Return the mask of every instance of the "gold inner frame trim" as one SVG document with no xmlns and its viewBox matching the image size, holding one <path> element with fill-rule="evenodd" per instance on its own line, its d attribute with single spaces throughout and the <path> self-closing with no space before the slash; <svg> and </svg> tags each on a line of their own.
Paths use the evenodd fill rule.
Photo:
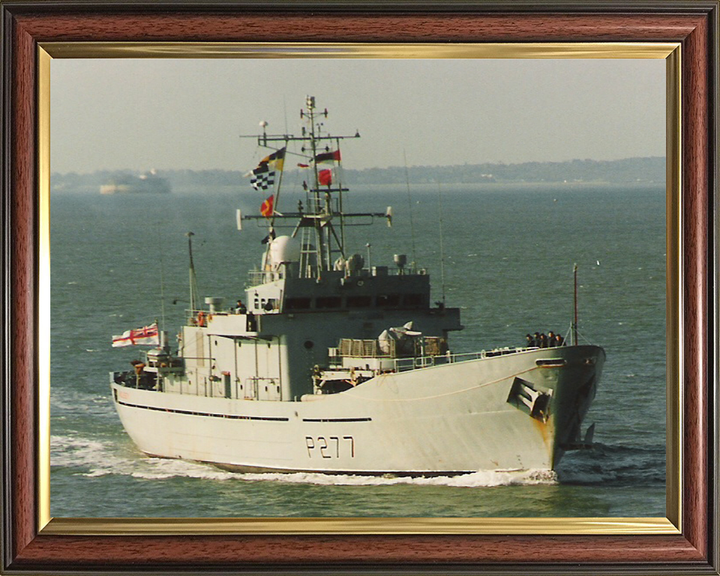
<svg viewBox="0 0 720 576">
<path fill-rule="evenodd" d="M 247 534 L 284 535 L 313 534 L 318 535 L 361 534 L 403 534 L 407 535 L 424 534 L 533 534 L 540 535 L 581 534 L 585 535 L 678 534 L 678 530 L 669 520 L 662 518 L 618 518 L 364 518 L 293 518 L 183 519 L 164 518 L 152 519 L 145 518 L 131 519 L 126 518 L 90 519 L 53 519 L 42 531 L 42 535 L 126 535 L 130 534 L 163 535 L 214 534 L 233 535 Z"/>
<path fill-rule="evenodd" d="M 606 58 L 619 59 L 653 59 L 666 58 L 678 47 L 679 43 L 661 43 L 618 42 L 608 43 L 503 43 L 474 44 L 468 43 L 446 44 L 423 43 L 419 44 L 322 43 L 196 43 L 174 42 L 140 43 L 136 42 L 49 42 L 40 44 L 54 58 L 297 58 L 383 58 L 406 59 L 475 59 L 479 58 L 512 59 L 526 58 L 539 59 L 569 58 L 582 59 Z"/>
<path fill-rule="evenodd" d="M 682 515 L 681 496 L 683 489 L 682 467 L 683 393 L 684 386 L 681 377 L 683 373 L 682 335 L 683 325 L 683 308 L 682 257 L 683 253 L 682 238 L 682 181 L 681 114 L 682 90 L 681 45 L 666 58 L 666 348 L 666 515 L 678 529 L 682 529 Z"/>
<path fill-rule="evenodd" d="M 50 73 L 51 57 L 44 50 L 39 50 L 37 63 L 38 93 L 37 157 L 38 167 L 39 202 L 38 211 L 39 215 L 38 299 L 38 391 L 37 395 L 38 435 L 38 524 L 42 529 L 50 520 L 50 354 L 51 301 L 50 232 Z"/>
<path fill-rule="evenodd" d="M 38 529 L 44 535 L 97 535 L 268 534 L 279 535 L 302 534 L 545 534 L 612 535 L 675 534 L 681 533 L 682 451 L 682 329 L 681 194 L 681 47 L 679 43 L 614 42 L 608 43 L 398 44 L 228 43 L 45 42 L 38 45 L 38 131 L 37 148 L 39 229 L 38 350 Z M 284 518 L 52 518 L 50 511 L 50 70 L 52 58 L 305 58 L 468 59 L 472 58 L 517 59 L 665 59 L 667 63 L 666 101 L 667 198 L 666 225 L 667 415 L 666 518 L 638 518 L 617 517 L 597 518 Z"/>
</svg>

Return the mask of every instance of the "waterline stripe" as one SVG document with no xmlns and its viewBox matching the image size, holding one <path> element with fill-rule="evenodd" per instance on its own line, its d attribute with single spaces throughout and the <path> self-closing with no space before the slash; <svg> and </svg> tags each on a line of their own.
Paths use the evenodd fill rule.
<svg viewBox="0 0 720 576">
<path fill-rule="evenodd" d="M 356 418 L 303 418 L 302 421 L 305 422 L 314 422 L 312 423 L 321 422 L 338 422 L 342 423 L 351 422 L 368 422 L 373 420 L 369 417 L 358 417 Z"/>
<path fill-rule="evenodd" d="M 246 420 L 286 422 L 290 419 L 286 417 L 264 417 L 258 416 L 232 415 L 208 413 L 183 410 L 140 405 L 124 402 L 120 400 L 115 400 L 120 405 L 135 408 L 163 412 L 197 416 L 209 417 L 223 419 Z"/>
</svg>

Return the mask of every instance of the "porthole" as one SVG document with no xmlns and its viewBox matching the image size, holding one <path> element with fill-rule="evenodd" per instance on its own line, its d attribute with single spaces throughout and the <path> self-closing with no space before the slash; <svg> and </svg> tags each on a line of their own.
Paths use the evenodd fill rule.
<svg viewBox="0 0 720 576">
<path fill-rule="evenodd" d="M 304 347 L 308 350 L 312 349 L 314 346 L 314 342 L 310 340 L 306 340 L 304 343 Z"/>
</svg>

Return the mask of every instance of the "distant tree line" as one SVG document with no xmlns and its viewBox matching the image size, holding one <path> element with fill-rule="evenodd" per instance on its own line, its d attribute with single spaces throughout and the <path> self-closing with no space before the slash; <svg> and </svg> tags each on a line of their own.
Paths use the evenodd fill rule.
<svg viewBox="0 0 720 576">
<path fill-rule="evenodd" d="M 663 183 L 665 179 L 665 157 L 646 157 L 610 161 L 578 160 L 559 162 L 530 162 L 513 164 L 497 163 L 469 164 L 450 166 L 414 166 L 407 169 L 408 182 L 415 184 L 434 183 L 481 183 L 554 182 L 639 183 Z M 159 170 L 158 175 L 167 179 L 174 190 L 181 191 L 212 188 L 243 188 L 249 185 L 241 171 L 221 170 Z M 75 192 L 98 193 L 100 186 L 121 175 L 134 173 L 129 170 L 102 170 L 91 173 L 52 173 L 51 178 L 51 189 L 56 192 Z M 398 184 L 407 182 L 405 167 L 389 167 L 358 170 L 344 169 L 346 184 L 353 185 Z"/>
<path fill-rule="evenodd" d="M 524 182 L 597 182 L 615 183 L 654 182 L 660 183 L 665 181 L 665 157 L 650 157 L 648 158 L 635 158 L 611 161 L 577 160 L 561 162 L 530 162 L 514 164 L 497 163 L 469 164 L 450 166 L 416 166 L 408 168 L 408 176 L 411 183 L 464 183 L 501 182 L 505 183 Z M 349 183 L 364 184 L 379 184 L 404 183 L 406 179 L 404 168 L 394 168 L 376 169 L 345 170 Z"/>
</svg>

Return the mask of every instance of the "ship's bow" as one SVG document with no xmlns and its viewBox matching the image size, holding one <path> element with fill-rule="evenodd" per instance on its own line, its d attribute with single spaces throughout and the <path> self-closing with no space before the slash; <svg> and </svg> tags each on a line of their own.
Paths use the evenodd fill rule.
<svg viewBox="0 0 720 576">
<path fill-rule="evenodd" d="M 558 365 L 554 366 L 550 363 L 545 367 L 540 366 L 542 371 L 547 371 L 551 380 L 555 380 L 552 402 L 547 423 L 551 428 L 553 440 L 552 466 L 554 470 L 566 451 L 583 446 L 583 422 L 595 396 L 605 359 L 605 351 L 599 346 L 570 346 L 557 349 Z"/>
</svg>

